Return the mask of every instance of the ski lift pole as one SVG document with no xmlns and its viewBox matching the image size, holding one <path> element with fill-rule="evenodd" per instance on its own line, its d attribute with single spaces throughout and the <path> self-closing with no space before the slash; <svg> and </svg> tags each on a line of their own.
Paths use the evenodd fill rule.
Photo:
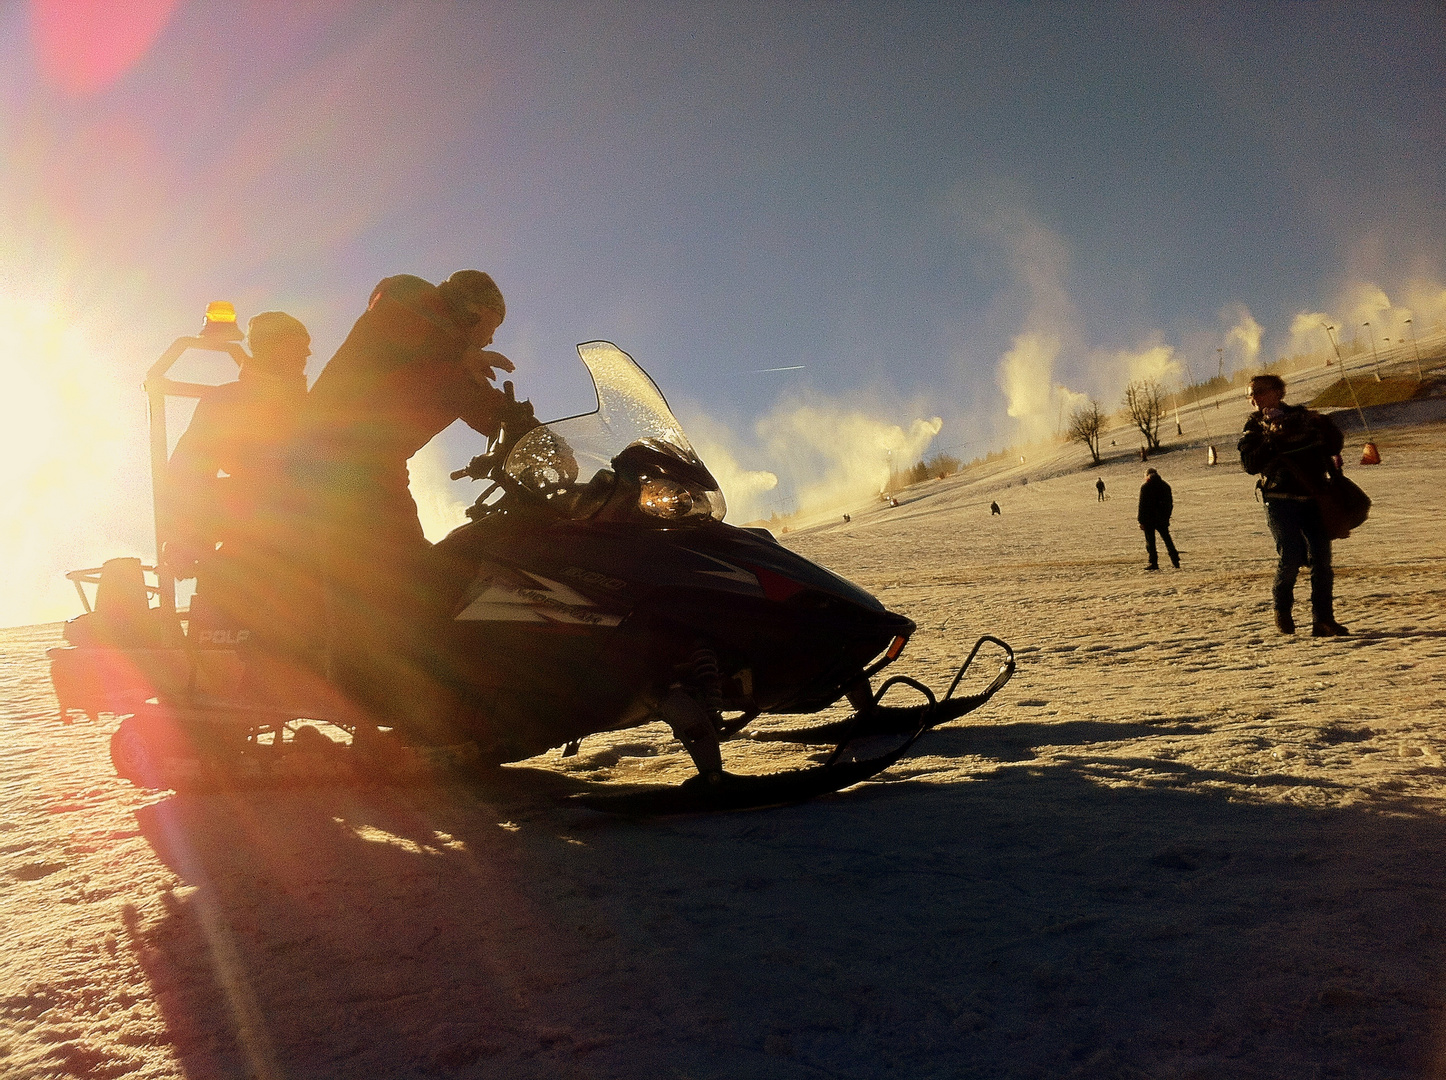
<svg viewBox="0 0 1446 1080">
<path fill-rule="evenodd" d="M 1192 385 L 1197 385 L 1197 391 L 1195 403 L 1197 416 L 1201 421 L 1207 437 L 1207 465 L 1214 466 L 1217 462 L 1217 455 L 1216 448 L 1213 443 L 1213 435 L 1210 433 L 1204 410 L 1200 407 L 1198 385 L 1194 384 L 1193 373 L 1187 361 L 1181 360 Z"/>
<path fill-rule="evenodd" d="M 1363 430 L 1369 439 L 1373 437 L 1365 417 L 1361 404 L 1350 380 L 1347 377 L 1346 381 L 1352 400 L 1362 424 Z"/>
<path fill-rule="evenodd" d="M 1345 362 L 1334 334 L 1335 327 L 1322 324 L 1333 347 L 1342 373 L 1342 378 L 1346 382 L 1348 391 L 1357 410 L 1364 431 L 1369 438 L 1371 434 L 1364 413 L 1349 376 Z"/>
<path fill-rule="evenodd" d="M 1359 417 L 1367 440 L 1364 444 L 1362 450 L 1361 465 L 1379 464 L 1381 460 L 1378 448 L 1365 418 L 1364 413 L 1353 386 L 1347 377 L 1346 382 Z"/>
<path fill-rule="evenodd" d="M 1334 334 L 1335 327 L 1322 324 L 1333 347 L 1346 385 L 1367 438 L 1363 448 L 1361 464 L 1380 464 L 1379 452 L 1374 440 L 1349 374 Z"/>
</svg>

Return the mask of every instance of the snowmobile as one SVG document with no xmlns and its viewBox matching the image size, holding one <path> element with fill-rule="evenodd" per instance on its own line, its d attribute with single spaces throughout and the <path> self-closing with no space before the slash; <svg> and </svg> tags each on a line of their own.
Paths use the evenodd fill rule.
<svg viewBox="0 0 1446 1080">
<path fill-rule="evenodd" d="M 606 340 L 577 346 L 597 390 L 597 410 L 500 435 L 453 478 L 485 482 L 468 518 L 434 548 L 454 587 L 439 647 L 461 692 L 454 727 L 462 741 L 445 747 L 413 745 L 405 724 L 377 732 L 318 667 L 248 647 L 245 630 L 205 629 L 177 609 L 169 572 L 128 559 L 72 574 L 88 613 L 66 625 L 70 646 L 51 650 L 52 675 L 61 709 L 124 715 L 111 743 L 117 774 L 141 785 L 160 787 L 356 777 L 396 780 L 520 761 L 559 747 L 568 756 L 589 736 L 663 721 L 690 756 L 698 774 L 679 786 L 623 789 L 606 783 L 576 797 L 597 809 L 638 815 L 792 804 L 855 784 L 893 765 L 928 729 L 981 708 L 1012 676 L 1016 661 L 1006 642 L 986 634 L 971 649 L 942 697 L 906 675 L 873 680 L 900 655 L 916 626 L 857 586 L 782 546 L 766 528 L 729 526 L 723 495 L 652 380 L 625 352 Z M 722 744 L 742 737 L 830 748 L 820 763 L 768 775 L 743 775 L 724 769 Z M 178 340 L 151 372 L 153 471 L 159 487 L 165 465 L 164 396 L 200 391 L 165 379 L 168 367 L 186 348 L 236 349 L 204 334 Z M 818 713 L 845 700 L 852 711 L 846 718 L 799 727 L 759 726 L 759 717 Z M 1003 654 L 993 680 L 973 694 L 955 694 L 984 648 Z M 883 700 L 911 690 L 918 700 L 899 706 Z M 317 724 L 345 732 L 350 742 L 328 738 Z M 84 585 L 97 587 L 93 611 Z"/>
</svg>

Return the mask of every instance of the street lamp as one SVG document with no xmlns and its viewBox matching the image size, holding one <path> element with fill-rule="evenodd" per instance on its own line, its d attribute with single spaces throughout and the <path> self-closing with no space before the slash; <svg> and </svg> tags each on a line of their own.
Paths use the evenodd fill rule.
<svg viewBox="0 0 1446 1080">
<path fill-rule="evenodd" d="M 1328 338 L 1332 345 L 1338 361 L 1340 361 L 1340 355 L 1338 346 L 1333 335 L 1334 327 L 1321 323 L 1323 329 L 1327 332 Z M 1329 357 L 1326 357 L 1325 366 L 1330 366 L 1331 362 Z"/>
<path fill-rule="evenodd" d="M 1423 381 L 1423 376 L 1421 366 L 1419 351 L 1419 344 L 1416 338 L 1416 334 L 1414 329 L 1413 320 L 1408 318 L 1404 321 L 1406 325 L 1410 325 L 1415 355 L 1416 365 L 1418 373 L 1418 382 Z"/>
<path fill-rule="evenodd" d="M 1217 378 L 1223 383 L 1223 348 L 1217 348 L 1218 362 Z M 1218 411 L 1220 407 L 1220 399 L 1219 394 L 1223 391 L 1223 387 L 1218 391 L 1215 403 Z"/>
<path fill-rule="evenodd" d="M 1369 321 L 1362 323 L 1368 330 L 1372 346 L 1374 366 L 1375 366 L 1375 377 L 1378 382 L 1382 381 L 1379 363 L 1379 358 L 1377 353 L 1373 330 Z"/>
</svg>

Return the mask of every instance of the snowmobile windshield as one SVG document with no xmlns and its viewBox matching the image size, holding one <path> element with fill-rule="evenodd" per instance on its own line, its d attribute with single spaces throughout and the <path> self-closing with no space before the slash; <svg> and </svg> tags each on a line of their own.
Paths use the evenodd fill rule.
<svg viewBox="0 0 1446 1080">
<path fill-rule="evenodd" d="M 509 455 L 504 469 L 512 478 L 546 498 L 559 513 L 575 517 L 590 516 L 599 504 L 587 495 L 610 486 L 623 458 L 628 464 L 645 457 L 662 464 L 650 471 L 667 474 L 670 460 L 684 479 L 650 479 L 639 505 L 644 512 L 665 520 L 706 517 L 721 521 L 726 510 L 721 492 L 691 445 L 659 389 L 631 357 L 609 341 L 593 341 L 576 346 L 592 377 L 598 402 L 596 411 L 541 424 L 522 437 Z"/>
</svg>

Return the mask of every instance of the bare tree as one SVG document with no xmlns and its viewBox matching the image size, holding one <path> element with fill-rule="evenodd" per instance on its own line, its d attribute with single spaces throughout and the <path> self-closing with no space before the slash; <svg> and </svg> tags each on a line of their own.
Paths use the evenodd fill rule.
<svg viewBox="0 0 1446 1080">
<path fill-rule="evenodd" d="M 1071 414 L 1068 421 L 1068 435 L 1072 441 L 1081 441 L 1088 447 L 1095 465 L 1101 464 L 1099 452 L 1100 439 L 1105 419 L 1096 400 L 1090 399 L 1086 405 L 1076 408 Z"/>
<path fill-rule="evenodd" d="M 1144 379 L 1130 382 L 1126 388 L 1124 404 L 1131 419 L 1146 439 L 1150 450 L 1159 449 L 1159 428 L 1166 411 L 1163 390 L 1155 380 Z"/>
</svg>

